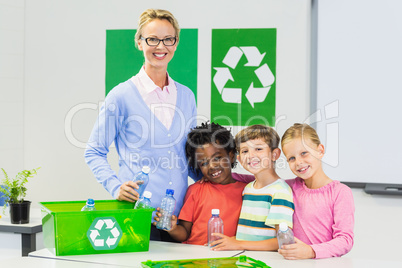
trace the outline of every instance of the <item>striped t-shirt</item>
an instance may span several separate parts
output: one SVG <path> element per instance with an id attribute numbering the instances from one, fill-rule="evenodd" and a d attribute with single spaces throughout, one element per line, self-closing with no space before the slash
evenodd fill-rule
<path id="1" fill-rule="evenodd" d="M 243 190 L 243 201 L 236 234 L 236 239 L 240 240 L 257 241 L 270 239 L 276 237 L 275 225 L 278 225 L 282 222 L 286 222 L 289 227 L 293 227 L 292 217 L 294 212 L 294 208 L 292 190 L 284 180 L 279 179 L 274 182 L 260 189 L 255 189 L 254 186 L 255 181 L 249 183 Z"/>

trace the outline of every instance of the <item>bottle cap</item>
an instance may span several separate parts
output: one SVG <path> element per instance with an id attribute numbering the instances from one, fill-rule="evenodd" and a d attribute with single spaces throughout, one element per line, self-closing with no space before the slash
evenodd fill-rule
<path id="1" fill-rule="evenodd" d="M 220 214 L 220 210 L 218 209 L 212 209 L 211 214 L 214 215 L 219 215 Z"/>
<path id="2" fill-rule="evenodd" d="M 174 190 L 172 189 L 166 189 L 166 195 L 174 195 Z"/>
<path id="3" fill-rule="evenodd" d="M 149 199 L 152 197 L 152 193 L 148 191 L 144 191 L 144 192 L 143 196 Z"/>
<path id="4" fill-rule="evenodd" d="M 142 172 L 148 174 L 149 174 L 150 170 L 150 167 L 148 166 L 143 166 L 142 168 Z"/>
<path id="5" fill-rule="evenodd" d="M 287 231 L 288 230 L 288 226 L 287 223 L 283 222 L 282 221 L 279 225 L 279 230 L 283 232 Z"/>
<path id="6" fill-rule="evenodd" d="M 87 202 L 88 205 L 94 205 L 94 200 L 92 199 L 88 199 Z"/>

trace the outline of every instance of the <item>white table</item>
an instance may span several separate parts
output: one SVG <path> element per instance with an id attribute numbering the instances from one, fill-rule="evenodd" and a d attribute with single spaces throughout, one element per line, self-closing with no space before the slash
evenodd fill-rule
<path id="1" fill-rule="evenodd" d="M 21 244 L 22 256 L 28 256 L 28 253 L 36 250 L 36 234 L 42 231 L 42 223 L 40 215 L 40 209 L 31 209 L 30 218 L 30 222 L 26 224 L 12 224 L 8 213 L 0 218 L 0 232 L 4 232 L 21 234 Z M 0 206 L 0 213 L 3 213 L 3 207 Z"/>
<path id="2" fill-rule="evenodd" d="M 256 259 L 260 260 L 268 265 L 273 268 L 280 267 L 293 268 L 312 268 L 310 267 L 319 268 L 354 268 L 371 267 L 402 268 L 402 258 L 400 262 L 394 261 L 380 260 L 376 258 L 378 256 L 367 256 L 367 258 L 363 259 L 349 257 L 346 255 L 341 257 L 322 259 L 292 260 L 285 260 L 280 254 L 276 252 L 260 251 L 245 251 L 242 255 Z"/>
<path id="3" fill-rule="evenodd" d="M 43 268 L 72 268 L 70 267 L 79 268 L 91 268 L 112 267 L 117 267 L 114 265 L 100 264 L 81 262 L 68 261 L 62 260 L 43 258 L 20 257 L 18 258 L 14 258 L 0 261 L 1 267 L 19 267 L 34 268 L 38 267 Z"/>
<path id="4" fill-rule="evenodd" d="M 154 241 L 150 241 L 149 251 L 145 252 L 122 253 L 106 254 L 79 255 L 67 256 L 56 256 L 47 249 L 44 249 L 29 253 L 29 257 L 35 257 L 48 258 L 62 260 L 77 261 L 89 263 L 116 265 L 125 266 L 129 265 L 132 267 L 141 267 L 141 262 L 149 260 L 155 261 L 166 260 L 191 259 L 206 258 L 214 258 L 231 257 L 239 254 L 243 251 L 211 251 L 207 246 L 191 245 L 178 243 L 174 243 Z"/>
<path id="5" fill-rule="evenodd" d="M 29 254 L 30 257 L 34 257 L 57 260 L 69 261 L 80 262 L 87 265 L 92 264 L 98 264 L 120 266 L 141 267 L 140 263 L 149 260 L 155 261 L 166 260 L 193 259 L 202 258 L 211 258 L 230 257 L 244 255 L 263 262 L 272 268 L 283 267 L 308 268 L 312 267 L 317 268 L 347 268 L 376 267 L 398 268 L 402 267 L 402 261 L 391 261 L 379 259 L 378 256 L 368 256 L 364 259 L 345 256 L 337 258 L 300 260 L 285 260 L 278 252 L 258 251 L 212 251 L 208 248 L 203 246 L 191 245 L 164 242 L 150 241 L 149 252 L 143 252 L 125 253 L 109 254 L 78 255 L 70 256 L 56 256 L 47 249 L 38 250 Z"/>

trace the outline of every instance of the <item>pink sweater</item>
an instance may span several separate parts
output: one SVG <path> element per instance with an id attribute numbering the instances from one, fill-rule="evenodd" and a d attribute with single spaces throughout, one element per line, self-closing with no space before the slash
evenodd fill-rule
<path id="1" fill-rule="evenodd" d="M 316 254 L 316 258 L 339 257 L 349 252 L 352 248 L 354 235 L 353 231 L 354 225 L 354 202 L 351 189 L 338 181 L 334 181 L 318 189 L 309 189 L 301 178 L 298 178 L 287 181 L 293 191 L 295 209 L 293 217 L 294 235 L 299 239 L 312 247 Z"/>

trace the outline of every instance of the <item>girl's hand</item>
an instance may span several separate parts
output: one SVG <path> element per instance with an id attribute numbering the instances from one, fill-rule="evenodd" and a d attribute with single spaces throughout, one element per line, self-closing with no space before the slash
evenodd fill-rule
<path id="1" fill-rule="evenodd" d="M 289 260 L 304 259 L 308 259 L 315 258 L 315 253 L 311 246 L 308 245 L 304 243 L 300 240 L 296 238 L 295 239 L 295 244 L 286 245 L 282 245 L 282 248 L 277 250 L 284 258 Z"/>
<path id="2" fill-rule="evenodd" d="M 216 236 L 220 237 L 220 239 L 215 241 L 212 243 L 211 244 L 211 249 L 215 251 L 230 250 L 236 250 L 241 249 L 240 244 L 240 242 L 233 237 L 229 237 L 225 235 L 218 233 L 213 233 L 214 236 Z"/>
<path id="3" fill-rule="evenodd" d="M 139 195 L 136 189 L 140 189 L 139 188 L 138 184 L 132 181 L 125 181 L 120 187 L 119 192 L 117 198 L 117 200 L 123 201 L 123 200 L 131 202 L 134 202 L 139 199 Z"/>
<path id="4" fill-rule="evenodd" d="M 159 221 L 161 216 L 160 209 L 161 208 L 157 207 L 156 210 L 155 216 L 156 215 L 154 218 L 155 222 L 153 222 L 153 225 L 156 226 Z M 171 220 L 172 228 L 168 231 L 167 232 L 173 231 L 177 226 L 177 216 L 173 215 L 172 214 Z"/>
<path id="5" fill-rule="evenodd" d="M 159 223 L 160 218 L 158 217 L 161 217 L 160 208 L 158 207 L 157 206 L 155 216 L 154 218 L 155 222 L 153 222 L 153 225 L 157 226 L 156 225 L 158 221 Z"/>

